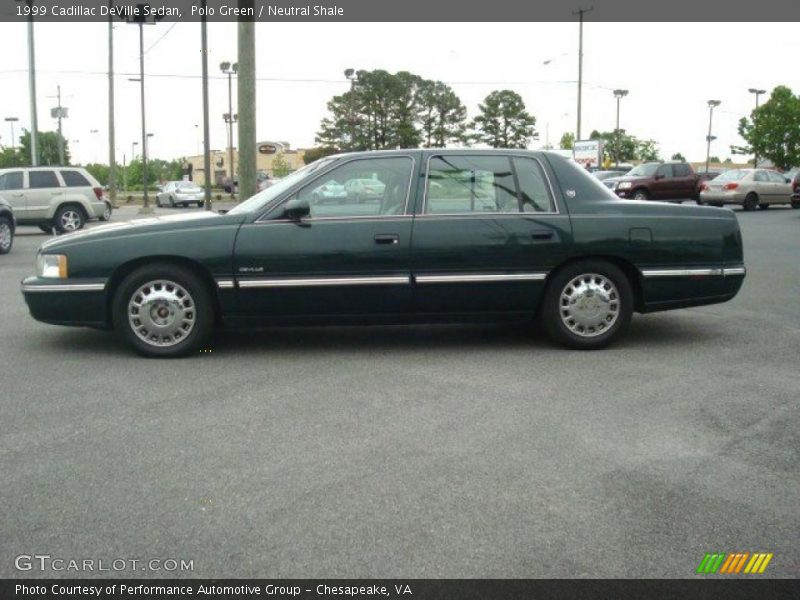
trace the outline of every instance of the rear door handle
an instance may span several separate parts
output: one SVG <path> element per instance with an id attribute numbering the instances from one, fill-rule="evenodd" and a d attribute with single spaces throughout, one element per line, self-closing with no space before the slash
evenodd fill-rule
<path id="1" fill-rule="evenodd" d="M 552 239 L 554 235 L 554 231 L 538 231 L 532 233 L 532 238 L 535 240 L 545 240 Z"/>
<path id="2" fill-rule="evenodd" d="M 393 245 L 399 243 L 399 234 L 378 234 L 374 236 L 374 240 L 376 244 L 388 244 Z"/>

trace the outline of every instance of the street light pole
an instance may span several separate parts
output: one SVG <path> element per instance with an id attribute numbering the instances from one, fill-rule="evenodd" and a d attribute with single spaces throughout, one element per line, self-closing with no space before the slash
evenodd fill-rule
<path id="1" fill-rule="evenodd" d="M 114 83 L 114 65 L 113 42 L 113 17 L 109 11 L 108 26 L 108 137 L 108 146 L 109 172 L 108 181 L 110 198 L 112 206 L 117 206 L 117 187 L 115 133 Z M 113 1 L 109 0 L 109 9 Z"/>
<path id="2" fill-rule="evenodd" d="M 767 92 L 766 90 L 754 88 L 749 88 L 749 92 L 755 95 L 755 110 L 753 114 L 753 122 L 755 122 L 756 114 L 758 110 L 759 106 L 759 96 Z M 754 151 L 753 167 L 756 168 L 758 167 L 758 157 L 757 152 Z"/>
<path id="3" fill-rule="evenodd" d="M 711 143 L 715 138 L 712 134 L 712 128 L 713 112 L 714 108 L 720 105 L 722 101 L 716 100 L 709 100 L 707 103 L 709 107 L 709 123 L 707 139 L 707 148 L 706 169 L 706 173 L 708 173 L 710 166 L 710 147 Z"/>
<path id="4" fill-rule="evenodd" d="M 345 76 L 350 82 L 350 86 L 351 96 L 349 104 L 350 113 L 349 117 L 350 133 L 351 136 L 350 141 L 351 150 L 358 150 L 355 146 L 355 107 L 354 105 L 355 101 L 354 92 L 357 79 L 357 75 L 355 69 L 349 68 L 344 71 Z"/>
<path id="5" fill-rule="evenodd" d="M 581 140 L 581 126 L 582 104 L 582 78 L 583 56 L 583 30 L 584 14 L 593 11 L 593 6 L 587 9 L 579 8 L 571 14 L 579 16 L 579 38 L 578 63 L 577 117 L 576 141 Z"/>
<path id="6" fill-rule="evenodd" d="M 211 177 L 210 142 L 209 105 L 208 74 L 208 54 L 207 33 L 206 0 L 202 0 L 201 33 L 202 90 L 203 106 L 203 158 L 204 180 L 204 210 L 212 211 L 211 194 Z"/>
<path id="7" fill-rule="evenodd" d="M 621 135 L 620 124 L 620 103 L 622 98 L 628 95 L 629 91 L 624 89 L 617 89 L 613 91 L 613 93 L 616 99 L 616 120 L 615 139 L 616 143 L 615 162 L 617 168 L 619 165 L 619 160 Z"/>
<path id="8" fill-rule="evenodd" d="M 238 63 L 222 62 L 220 66 L 221 71 L 228 76 L 228 88 L 229 110 L 224 117 L 225 121 L 228 126 L 228 148 L 230 176 L 230 191 L 231 199 L 234 200 L 235 175 L 234 170 L 233 147 L 233 132 L 234 114 L 232 110 L 232 76 L 238 72 Z"/>
<path id="9" fill-rule="evenodd" d="M 28 61 L 30 108 L 31 122 L 30 140 L 31 162 L 31 166 L 38 166 L 39 162 L 39 156 L 37 140 L 38 136 L 38 124 L 37 111 L 36 88 L 35 61 L 34 36 L 33 11 L 31 11 L 28 21 Z M 27 0 L 29 7 L 33 8 L 32 0 Z"/>

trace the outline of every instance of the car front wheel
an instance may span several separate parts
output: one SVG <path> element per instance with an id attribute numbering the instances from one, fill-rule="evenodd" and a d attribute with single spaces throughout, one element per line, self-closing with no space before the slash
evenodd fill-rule
<path id="1" fill-rule="evenodd" d="M 542 326 L 553 340 L 569 348 L 587 350 L 605 347 L 621 336 L 629 325 L 633 310 L 633 292 L 627 276 L 617 267 L 605 261 L 589 260 L 574 263 L 557 272 L 548 285 L 539 314 Z"/>
<path id="2" fill-rule="evenodd" d="M 172 357 L 185 356 L 198 351 L 210 334 L 214 324 L 213 303 L 209 288 L 192 271 L 178 265 L 162 264 L 144 266 L 132 272 L 121 283 L 114 298 L 113 311 L 114 327 L 137 352 L 147 357 Z"/>
<path id="3" fill-rule="evenodd" d="M 649 196 L 646 190 L 642 189 L 639 189 L 634 192 L 632 196 L 633 200 L 648 200 Z"/>
<path id="4" fill-rule="evenodd" d="M 6 254 L 10 252 L 13 244 L 13 229 L 9 218 L 4 216 L 0 216 L 0 254 Z"/>
<path id="5" fill-rule="evenodd" d="M 758 206 L 758 197 L 755 193 L 750 193 L 745 197 L 743 204 L 743 209 L 746 211 L 754 211 Z"/>

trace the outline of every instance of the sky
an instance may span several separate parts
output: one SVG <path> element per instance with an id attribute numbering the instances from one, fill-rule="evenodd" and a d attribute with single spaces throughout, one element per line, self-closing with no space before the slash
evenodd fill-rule
<path id="1" fill-rule="evenodd" d="M 576 130 L 578 23 L 256 23 L 257 140 L 289 142 L 294 148 L 311 147 L 330 98 L 349 89 L 343 73 L 346 68 L 404 70 L 451 85 L 474 117 L 480 103 L 492 90 L 509 88 L 519 93 L 536 119 L 541 141 L 530 144 L 534 149 L 549 140 L 556 148 L 563 132 Z M 712 156 L 730 157 L 730 146 L 741 144 L 736 123 L 754 107 L 753 87 L 770 90 L 781 83 L 800 93 L 800 73 L 795 67 L 800 45 L 793 23 L 595 23 L 587 21 L 584 27 L 583 139 L 593 130 L 614 130 L 616 114 L 615 87 L 631 92 L 621 103 L 621 127 L 639 138 L 656 140 L 664 159 L 679 151 L 691 161 L 705 160 L 709 99 L 722 100 L 714 114 Z M 107 23 L 37 23 L 35 27 L 39 130 L 56 130 L 56 121 L 50 117 L 58 84 L 70 115 L 63 125 L 75 162 L 108 162 Z M 202 107 L 200 33 L 199 23 L 162 23 L 144 28 L 147 130 L 152 133 L 150 156 L 165 159 L 198 154 L 202 139 Z M 115 25 L 116 113 L 117 160 L 131 156 L 131 143 L 140 139 L 139 87 L 127 79 L 138 75 L 138 27 L 121 23 Z M 0 118 L 18 116 L 16 132 L 30 124 L 25 24 L 0 22 Z M 209 23 L 209 49 L 211 148 L 226 149 L 227 80 L 219 71 L 220 61 L 236 61 L 236 24 Z M 11 144 L 10 124 L 0 121 L 0 144 Z"/>

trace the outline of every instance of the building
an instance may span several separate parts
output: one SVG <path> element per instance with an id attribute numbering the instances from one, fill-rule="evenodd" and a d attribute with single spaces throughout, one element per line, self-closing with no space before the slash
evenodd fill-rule
<path id="1" fill-rule="evenodd" d="M 303 158 L 305 153 L 303 149 L 292 150 L 288 142 L 278 142 L 266 141 L 257 143 L 256 170 L 267 173 L 271 177 L 275 175 L 273 167 L 275 159 L 280 155 L 285 160 L 290 171 L 296 170 L 304 166 Z M 221 150 L 211 150 L 212 185 L 222 186 L 230 177 L 231 173 L 229 161 L 229 154 L 227 149 Z M 192 180 L 201 185 L 205 184 L 206 178 L 204 168 L 204 158 L 202 154 L 186 158 L 185 169 L 190 172 Z M 238 150 L 233 148 L 234 173 L 238 173 Z"/>

